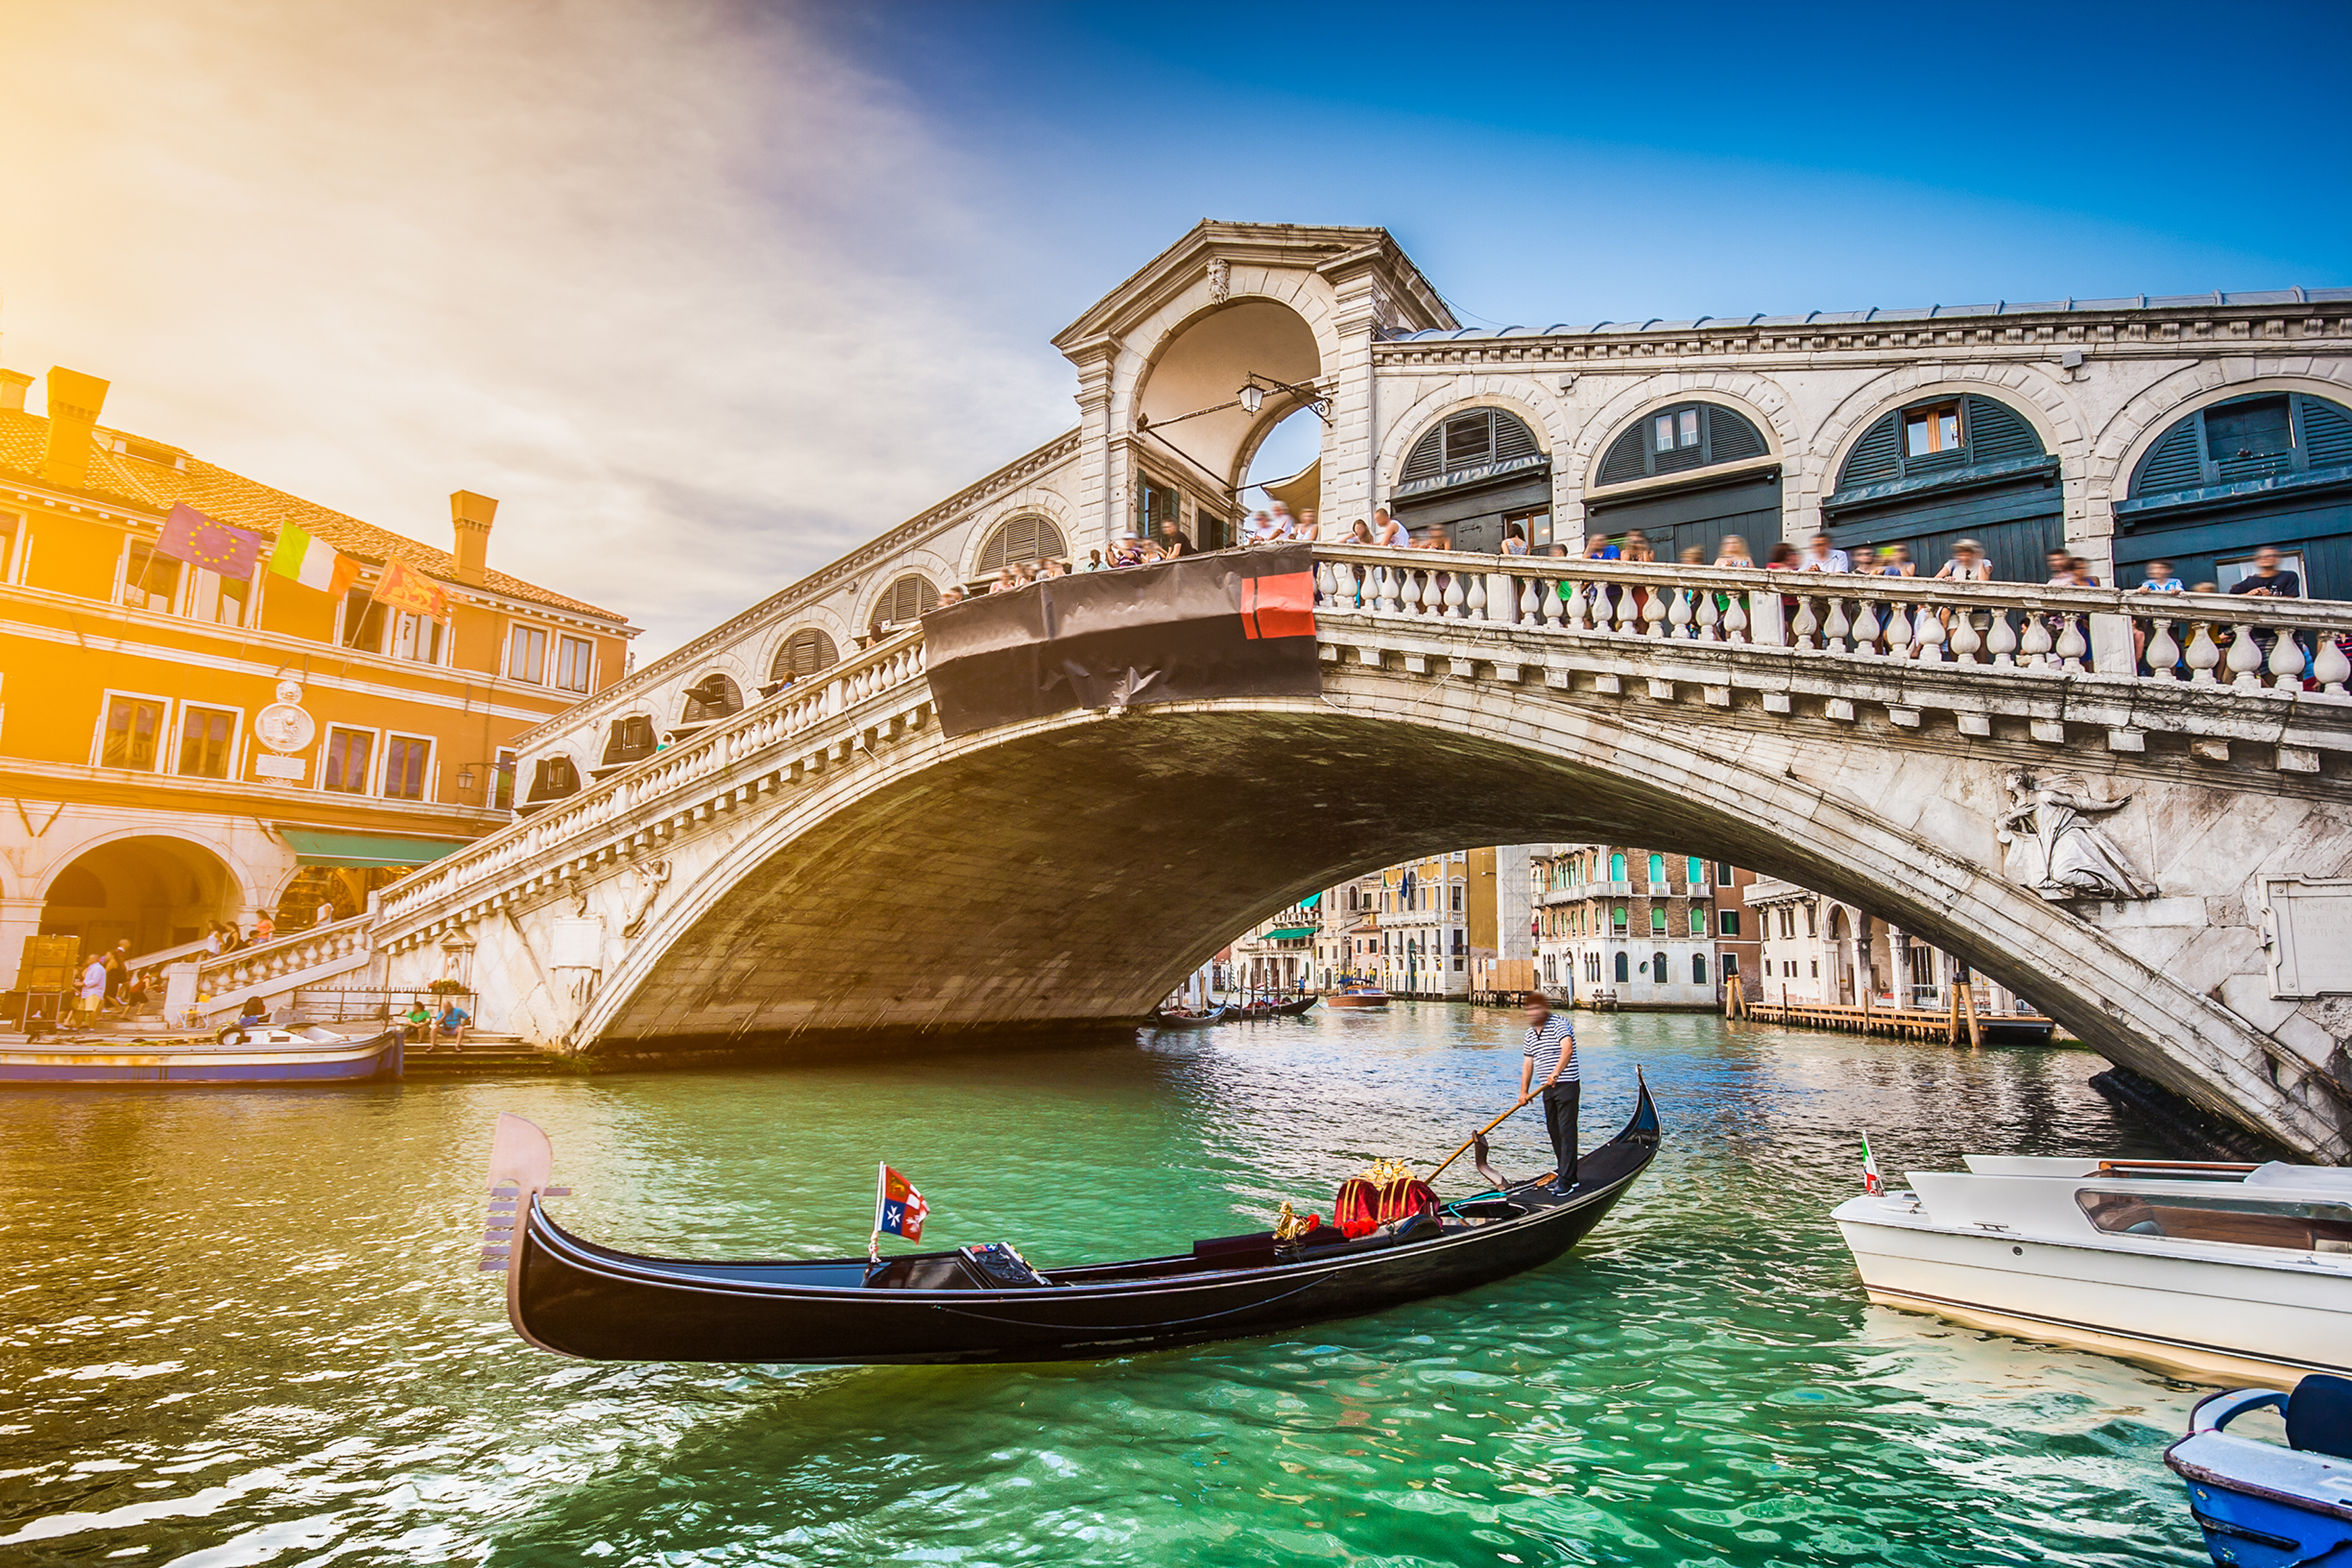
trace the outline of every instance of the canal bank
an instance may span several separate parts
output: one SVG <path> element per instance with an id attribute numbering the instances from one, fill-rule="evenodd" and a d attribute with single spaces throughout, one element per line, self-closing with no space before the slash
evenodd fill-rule
<path id="1" fill-rule="evenodd" d="M 1010 1240 L 1035 1258 L 1108 1257 L 1265 1223 L 1285 1197 L 1327 1206 L 1337 1182 L 1382 1153 L 1432 1159 L 1510 1098 L 1517 1078 L 1517 1021 L 1502 1011 L 1397 1003 L 1390 1008 L 1053 1048 L 825 1066 L 173 1095 L 88 1091 L 19 1097 L 0 1166 L 16 1265 L 0 1375 L 14 1430 L 0 1434 L 0 1547 L 33 1563 L 227 1550 L 220 1561 L 635 1561 L 1218 1562 L 2197 1563 L 2202 1557 L 2158 1454 L 2198 1394 L 2108 1360 L 1994 1338 L 1865 1305 L 1827 1210 L 1856 1189 L 1861 1128 L 1891 1169 L 1950 1163 L 1965 1151 L 2162 1152 L 2084 1085 L 2099 1061 L 2076 1050 L 1955 1051 L 1688 1016 L 1583 1014 L 1590 1142 L 1620 1121 L 1641 1064 L 1669 1128 L 1654 1173 L 1579 1254 L 1491 1289 L 1280 1338 L 1107 1363 L 1039 1367 L 838 1370 L 587 1365 L 537 1355 L 511 1340 L 478 1250 L 480 1169 L 496 1110 L 520 1110 L 554 1134 L 569 1215 L 614 1245 L 683 1256 L 851 1252 L 863 1246 L 877 1157 L 922 1186 L 943 1240 Z M 1496 1135 L 1505 1170 L 1540 1163 L 1541 1129 L 1523 1114 Z"/>

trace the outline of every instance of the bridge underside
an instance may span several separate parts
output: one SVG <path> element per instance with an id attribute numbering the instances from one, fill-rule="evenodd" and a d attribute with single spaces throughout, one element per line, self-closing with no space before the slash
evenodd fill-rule
<path id="1" fill-rule="evenodd" d="M 1674 720 L 1629 725 L 1465 723 L 1462 713 L 1378 714 L 1326 701 L 1154 709 L 1065 721 L 981 746 L 941 746 L 925 765 L 886 768 L 872 787 L 814 820 L 745 844 L 719 893 L 602 1001 L 594 1049 L 659 1051 L 878 1034 L 1118 1022 L 1139 1016 L 1234 932 L 1304 895 L 1369 869 L 1451 847 L 1547 840 L 1654 843 L 1757 868 L 1872 909 L 2038 1002 L 2106 1057 L 2225 1112 L 2248 1120 L 2243 1088 L 2219 1087 L 2210 1043 L 2165 1041 L 2160 1012 L 2211 1006 L 2102 942 L 2097 931 L 1854 801 L 1828 810 L 1801 735 L 1675 734 Z M 1924 775 L 1917 758 L 1889 757 L 1884 782 L 1949 818 L 1992 758 Z M 2024 955 L 2082 949 L 2066 973 Z M 2284 1140 L 2308 1149 L 2331 1138 L 2305 1125 Z"/>

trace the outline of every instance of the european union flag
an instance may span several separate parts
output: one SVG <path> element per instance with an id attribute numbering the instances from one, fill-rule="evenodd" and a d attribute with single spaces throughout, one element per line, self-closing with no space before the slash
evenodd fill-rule
<path id="1" fill-rule="evenodd" d="M 175 503 L 163 523 L 156 548 L 158 552 L 233 580 L 250 580 L 268 542 L 261 534 L 215 521 L 184 502 Z"/>

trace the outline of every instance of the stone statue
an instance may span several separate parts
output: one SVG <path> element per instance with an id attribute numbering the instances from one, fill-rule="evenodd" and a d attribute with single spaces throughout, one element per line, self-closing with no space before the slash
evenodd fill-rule
<path id="1" fill-rule="evenodd" d="M 622 934 L 625 939 L 635 938 L 643 928 L 672 871 L 671 862 L 665 859 L 636 868 L 635 874 L 639 884 L 638 895 L 631 906 L 622 927 Z"/>
<path id="2" fill-rule="evenodd" d="M 2139 875 L 2095 820 L 2120 810 L 2132 797 L 2109 802 L 2095 799 L 2084 774 L 2068 773 L 2040 776 L 2022 769 L 2009 771 L 2002 781 L 2012 805 L 1997 818 L 1997 837 L 2003 845 L 2031 844 L 2039 852 L 2033 888 L 2045 900 L 2134 900 L 2155 898 L 2159 889 Z"/>

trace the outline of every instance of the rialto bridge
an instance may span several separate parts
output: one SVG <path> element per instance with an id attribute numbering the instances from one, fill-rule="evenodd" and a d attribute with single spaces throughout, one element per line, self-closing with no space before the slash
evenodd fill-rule
<path id="1" fill-rule="evenodd" d="M 384 984 L 469 979 L 488 1025 L 586 1052 L 1133 1018 L 1235 931 L 1307 892 L 1366 869 L 1464 844 L 1591 839 L 1659 844 L 1757 868 L 1874 911 L 2030 996 L 2108 1057 L 2303 1152 L 2352 1160 L 2352 703 L 2337 644 L 2352 605 L 2226 595 L 2144 596 L 2038 584 L 2044 545 L 2084 555 L 2099 579 L 2161 552 L 2192 578 L 2232 572 L 2231 538 L 2270 530 L 2324 585 L 2352 471 L 2352 291 L 2093 301 L 1467 332 L 1383 230 L 1202 224 L 1055 339 L 1078 372 L 1079 426 L 521 739 L 523 820 L 390 889 L 374 915 L 211 986 L 217 1000 L 285 985 L 311 965 L 374 968 Z M 1454 556 L 1318 545 L 1318 694 L 1083 708 L 950 738 L 940 727 L 917 620 L 943 585 L 1171 523 L 1203 545 L 1226 540 L 1258 447 L 1291 416 L 1321 424 L 1321 458 L 1286 489 L 1322 512 L 1326 540 L 1377 506 L 1454 531 Z M 1580 556 L 1587 533 L 1635 527 L 1670 561 L 1683 538 L 1909 540 L 1924 558 L 1966 531 L 1992 543 L 2001 584 L 1773 574 L 1727 568 L 1495 555 L 1507 528 Z"/>

